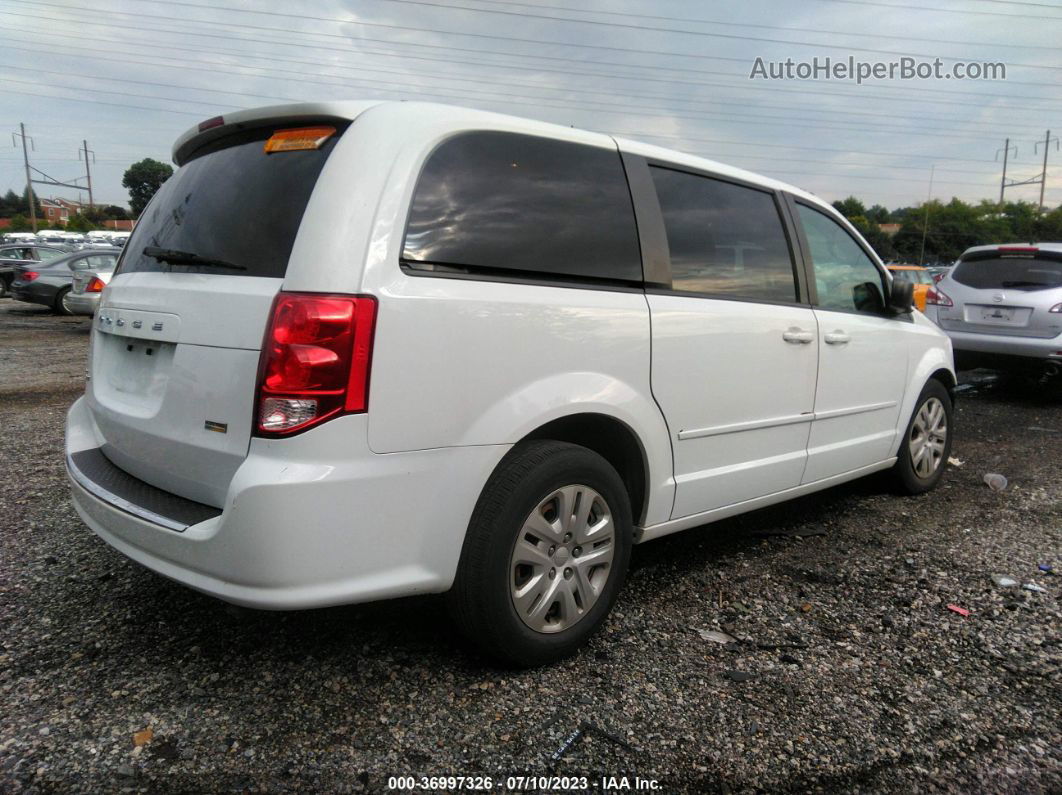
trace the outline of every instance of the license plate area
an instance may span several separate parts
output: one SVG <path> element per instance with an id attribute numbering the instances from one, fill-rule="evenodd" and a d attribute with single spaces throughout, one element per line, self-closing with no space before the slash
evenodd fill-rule
<path id="1" fill-rule="evenodd" d="M 1012 321 L 1013 317 L 1013 309 L 1001 307 L 981 307 L 982 320 L 986 322 L 1004 322 L 1008 323 Z"/>
<path id="2" fill-rule="evenodd" d="M 163 342 L 109 334 L 101 334 L 98 341 L 95 390 L 107 403 L 135 416 L 151 416 L 157 411 L 165 395 L 176 347 L 175 343 Z"/>
<path id="3" fill-rule="evenodd" d="M 981 325 L 992 326 L 1022 327 L 1027 325 L 1032 309 L 1025 307 L 986 305 L 966 305 L 965 322 Z"/>

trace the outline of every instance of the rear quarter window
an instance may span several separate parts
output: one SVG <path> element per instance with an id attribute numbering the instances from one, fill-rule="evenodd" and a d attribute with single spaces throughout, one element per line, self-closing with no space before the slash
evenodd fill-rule
<path id="1" fill-rule="evenodd" d="M 402 255 L 404 265 L 415 270 L 570 280 L 603 280 L 632 283 L 642 281 L 641 260 L 631 198 L 619 154 L 616 150 L 514 133 L 486 131 L 460 134 L 444 142 L 431 154 L 418 179 L 406 227 Z"/>

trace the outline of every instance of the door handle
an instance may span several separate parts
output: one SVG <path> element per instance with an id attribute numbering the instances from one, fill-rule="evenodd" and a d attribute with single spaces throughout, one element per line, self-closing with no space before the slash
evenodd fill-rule
<path id="1" fill-rule="evenodd" d="M 815 337 L 814 332 L 796 327 L 791 327 L 782 333 L 784 340 L 789 343 L 798 344 L 808 344 L 814 341 Z"/>
<path id="2" fill-rule="evenodd" d="M 835 345 L 842 344 L 847 344 L 850 340 L 850 336 L 846 333 L 840 330 L 824 334 L 824 339 L 827 344 Z"/>

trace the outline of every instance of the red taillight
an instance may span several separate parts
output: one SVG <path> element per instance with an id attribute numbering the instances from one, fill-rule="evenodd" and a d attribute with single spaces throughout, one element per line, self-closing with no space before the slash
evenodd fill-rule
<path id="1" fill-rule="evenodd" d="M 926 294 L 926 304 L 947 307 L 954 307 L 953 301 L 944 293 L 934 286 L 929 289 Z"/>
<path id="2" fill-rule="evenodd" d="M 21 280 L 25 282 L 29 282 L 35 280 L 40 276 L 39 272 L 31 271 L 23 271 L 21 274 Z"/>
<path id="3" fill-rule="evenodd" d="M 364 412 L 367 407 L 368 387 L 377 300 L 370 296 L 349 296 L 282 292 L 276 297 L 262 350 L 255 421 L 257 433 L 264 436 L 283 436 L 304 430 L 339 414 Z"/>
<path id="4" fill-rule="evenodd" d="M 1039 248 L 1035 246 L 1001 246 L 997 248 L 998 252 L 1019 253 L 1034 253 L 1039 251 Z"/>
<path id="5" fill-rule="evenodd" d="M 198 126 L 198 131 L 202 132 L 206 130 L 221 126 L 224 124 L 224 120 L 222 116 L 216 116 L 201 122 Z"/>
<path id="6" fill-rule="evenodd" d="M 945 276 L 947 272 L 942 272 L 933 275 L 933 283 L 937 283 L 942 280 Z"/>
<path id="7" fill-rule="evenodd" d="M 84 293 L 91 293 L 102 292 L 105 287 L 104 282 L 97 277 L 93 277 L 89 284 L 84 289 Z"/>

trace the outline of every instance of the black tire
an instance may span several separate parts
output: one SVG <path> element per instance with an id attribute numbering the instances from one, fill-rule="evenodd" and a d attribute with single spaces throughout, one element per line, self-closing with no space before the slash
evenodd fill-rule
<path id="1" fill-rule="evenodd" d="M 491 476 L 476 505 L 464 543 L 454 586 L 447 595 L 448 608 L 455 623 L 469 640 L 497 660 L 520 668 L 550 663 L 571 655 L 600 627 L 615 602 L 627 573 L 633 534 L 629 496 L 616 470 L 599 454 L 574 444 L 545 440 L 523 442 L 508 453 Z M 582 484 L 599 493 L 611 514 L 614 533 L 614 555 L 596 601 L 570 626 L 550 633 L 532 630 L 517 613 L 511 587 L 515 578 L 511 564 L 515 546 L 532 511 L 557 490 L 573 484 Z"/>
<path id="2" fill-rule="evenodd" d="M 7 282 L 5 278 L 0 278 L 0 299 L 4 298 L 8 296 L 9 287 Z"/>
<path id="3" fill-rule="evenodd" d="M 70 287 L 63 288 L 57 293 L 53 303 L 53 310 L 56 314 L 67 316 L 74 314 L 64 306 L 64 299 L 71 291 Z"/>
<path id="4" fill-rule="evenodd" d="M 931 378 L 920 393 L 900 444 L 897 461 L 893 469 L 895 484 L 902 494 L 915 495 L 927 492 L 936 487 L 944 475 L 951 449 L 954 429 L 953 420 L 953 405 L 948 391 L 940 381 Z M 933 471 L 927 474 L 920 475 L 913 464 L 910 444 L 917 433 L 915 426 L 921 410 L 933 401 L 939 401 L 943 407 L 945 420 L 944 445 L 939 463 Z"/>

